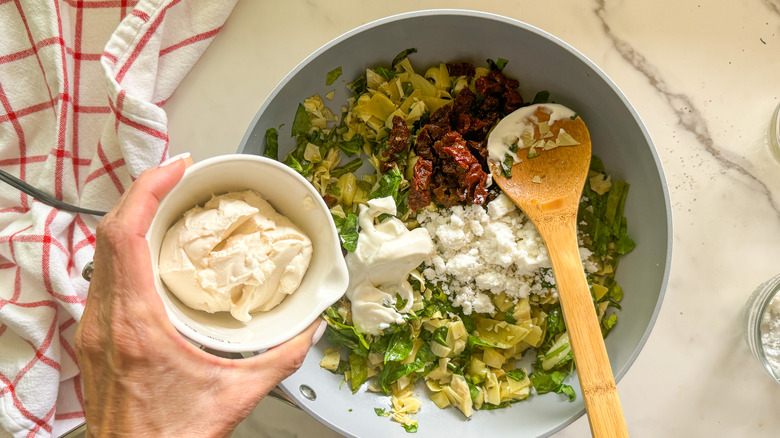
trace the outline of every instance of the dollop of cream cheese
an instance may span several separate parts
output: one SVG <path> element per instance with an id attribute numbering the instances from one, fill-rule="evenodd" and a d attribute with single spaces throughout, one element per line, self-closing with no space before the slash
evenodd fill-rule
<path id="1" fill-rule="evenodd" d="M 255 191 L 247 190 L 215 196 L 204 205 L 192 208 L 166 232 L 160 249 L 159 272 L 164 283 L 183 303 L 192 308 L 209 312 L 229 311 L 232 316 L 242 322 L 249 321 L 253 312 L 270 310 L 298 288 L 308 268 L 312 254 L 312 241 L 287 218 L 276 212 L 272 206 Z"/>
<path id="2" fill-rule="evenodd" d="M 500 120 L 491 132 L 488 138 L 488 145 L 489 159 L 494 161 L 503 162 L 505 155 L 511 155 L 516 163 L 520 161 L 516 153 L 509 149 L 514 144 L 521 143 L 520 149 L 523 149 L 522 138 L 527 131 L 533 134 L 533 126 L 538 125 L 539 121 L 535 113 L 541 107 L 551 116 L 546 125 L 551 126 L 558 120 L 570 119 L 577 115 L 574 111 L 562 105 L 545 103 L 526 106 L 519 108 Z"/>
<path id="3" fill-rule="evenodd" d="M 351 302 L 352 319 L 355 326 L 361 333 L 378 334 L 392 323 L 399 323 L 403 321 L 403 314 L 409 312 L 413 303 L 413 290 L 407 278 L 411 271 L 430 258 L 434 251 L 433 241 L 425 227 L 409 231 L 402 221 L 394 217 L 385 218 L 381 223 L 375 224 L 375 220 L 382 214 L 396 215 L 396 206 L 392 197 L 387 197 L 369 200 L 367 205 L 360 205 L 359 220 L 360 231 L 356 250 L 345 257 L 350 276 L 350 284 L 346 294 Z M 405 301 L 405 306 L 397 311 L 395 307 L 397 296 Z"/>

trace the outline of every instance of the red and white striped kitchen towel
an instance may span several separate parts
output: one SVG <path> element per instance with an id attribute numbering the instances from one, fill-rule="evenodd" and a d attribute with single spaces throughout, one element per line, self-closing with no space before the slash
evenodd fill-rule
<path id="1" fill-rule="evenodd" d="M 236 1 L 173 0 L 0 0 L 0 167 L 68 203 L 108 211 L 132 181 L 143 170 L 166 159 L 168 142 L 166 112 L 161 108 L 225 22 Z M 94 231 L 99 218 L 55 210 L 0 182 L 0 436 L 58 436 L 85 421 L 81 384 L 73 347 L 73 335 L 85 302 L 88 286 L 80 275 L 83 266 L 92 259 L 95 244 Z"/>

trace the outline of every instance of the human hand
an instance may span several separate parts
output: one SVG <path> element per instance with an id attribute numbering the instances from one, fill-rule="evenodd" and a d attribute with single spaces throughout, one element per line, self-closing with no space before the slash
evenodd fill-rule
<path id="1" fill-rule="evenodd" d="M 145 436 L 226 436 L 246 417 L 260 400 L 281 381 L 300 367 L 315 335 L 319 338 L 325 326 L 319 319 L 298 336 L 253 358 L 234 360 L 217 357 L 200 350 L 181 337 L 168 319 L 163 303 L 155 288 L 149 248 L 145 236 L 159 203 L 181 178 L 189 159 L 179 159 L 166 166 L 152 168 L 142 173 L 113 209 L 98 225 L 94 268 L 85 309 L 75 335 L 75 351 L 81 368 L 88 433 L 93 436 L 122 435 Z"/>

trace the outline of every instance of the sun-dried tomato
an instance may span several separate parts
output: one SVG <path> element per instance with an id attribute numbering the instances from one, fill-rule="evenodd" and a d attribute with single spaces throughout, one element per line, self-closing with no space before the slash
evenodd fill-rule
<path id="1" fill-rule="evenodd" d="M 427 207 L 431 202 L 431 192 L 430 187 L 433 170 L 433 163 L 429 160 L 422 158 L 418 158 L 414 167 L 413 177 L 408 200 L 409 206 L 412 210 L 417 210 Z"/>
<path id="2" fill-rule="evenodd" d="M 441 141 L 441 150 L 445 157 L 454 161 L 461 167 L 463 171 L 468 170 L 473 163 L 477 163 L 476 159 L 471 153 L 466 145 L 466 142 L 458 132 L 452 131 L 447 133 Z"/>
<path id="3" fill-rule="evenodd" d="M 487 174 L 483 171 L 481 166 L 478 162 L 474 162 L 470 167 L 465 175 L 461 179 L 461 187 L 467 192 L 466 196 L 475 204 L 480 204 L 484 203 L 487 197 L 487 187 L 486 189 Z"/>
<path id="4" fill-rule="evenodd" d="M 486 161 L 489 154 L 487 147 L 487 140 L 477 141 L 469 140 L 467 143 L 469 149 L 478 159 L 481 158 L 480 162 Z"/>
<path id="5" fill-rule="evenodd" d="M 399 157 L 397 156 L 407 150 L 409 142 L 410 133 L 407 125 L 404 119 L 397 115 L 392 118 L 392 127 L 388 141 L 388 148 L 384 155 L 385 161 L 394 161 Z"/>
<path id="6" fill-rule="evenodd" d="M 523 99 L 519 92 L 511 88 L 504 92 L 503 96 L 505 100 L 504 109 L 507 114 L 512 112 L 518 109 L 524 105 Z"/>
<path id="7" fill-rule="evenodd" d="M 450 116 L 453 107 L 452 102 L 448 104 L 443 106 L 437 110 L 430 116 L 429 120 L 429 124 L 436 126 L 448 132 L 451 128 Z"/>
<path id="8" fill-rule="evenodd" d="M 462 63 L 447 64 L 448 72 L 450 76 L 466 76 L 470 78 L 474 77 L 476 70 L 474 64 L 467 62 L 460 62 Z"/>
<path id="9" fill-rule="evenodd" d="M 477 113 L 480 117 L 484 117 L 492 113 L 497 112 L 501 105 L 499 98 L 495 96 L 485 96 L 485 97 L 478 109 Z"/>
<path id="10" fill-rule="evenodd" d="M 485 138 L 493 124 L 492 122 L 480 119 L 476 117 L 465 114 L 460 114 L 458 119 L 457 128 L 457 132 L 458 132 L 465 137 L 467 136 L 472 139 L 477 140 L 481 140 Z"/>
<path id="11" fill-rule="evenodd" d="M 516 89 L 519 85 L 518 81 L 506 77 L 500 71 L 494 70 L 474 81 L 478 96 L 468 88 L 463 88 L 452 102 L 435 111 L 417 135 L 414 149 L 420 158 L 415 166 L 415 176 L 410 194 L 410 207 L 416 211 L 432 202 L 445 207 L 467 203 L 484 204 L 497 195 L 498 188 L 486 188 L 489 169 L 487 163 L 488 154 L 486 140 L 488 133 L 502 115 L 513 111 L 523 105 L 522 97 Z M 448 64 L 448 69 L 451 76 L 473 75 L 473 63 Z"/>
<path id="12" fill-rule="evenodd" d="M 456 116 L 466 113 L 470 111 L 473 105 L 476 100 L 476 96 L 468 88 L 464 88 L 464 89 L 460 91 L 453 102 L 452 114 Z"/>
<path id="13" fill-rule="evenodd" d="M 335 207 L 338 203 L 338 199 L 335 197 L 331 195 L 326 193 L 326 194 L 322 196 L 322 197 L 326 204 L 328 208 L 332 208 Z"/>
<path id="14" fill-rule="evenodd" d="M 434 160 L 435 158 L 433 148 L 433 144 L 438 140 L 442 138 L 446 131 L 440 127 L 432 124 L 427 124 L 418 133 L 415 145 L 415 150 L 418 156 L 422 157 L 429 160 Z"/>
<path id="15" fill-rule="evenodd" d="M 486 75 L 480 77 L 476 79 L 475 83 L 475 87 L 478 92 L 483 95 L 489 95 L 500 94 L 504 92 L 505 90 L 504 86 L 496 80 L 490 75 Z"/>

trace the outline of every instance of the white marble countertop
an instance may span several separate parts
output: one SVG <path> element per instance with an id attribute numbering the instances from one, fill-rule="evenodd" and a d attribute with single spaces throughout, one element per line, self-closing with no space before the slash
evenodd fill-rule
<path id="1" fill-rule="evenodd" d="M 165 107 L 170 117 L 170 153 L 189 151 L 196 160 L 235 151 L 246 129 L 260 105 L 286 73 L 311 52 L 342 33 L 375 19 L 414 9 L 443 8 L 477 9 L 519 19 L 562 38 L 600 66 L 628 97 L 647 126 L 664 166 L 672 200 L 674 229 L 674 249 L 671 275 L 662 310 L 646 346 L 618 386 L 630 433 L 635 437 L 774 437 L 780 435 L 780 386 L 774 385 L 750 355 L 743 338 L 741 313 L 746 298 L 759 283 L 780 272 L 780 164 L 769 152 L 767 134 L 770 117 L 780 98 L 780 0 L 726 0 L 590 1 L 564 0 L 555 2 L 483 0 L 392 1 L 338 0 L 327 2 L 292 0 L 281 2 L 241 0 L 219 35 Z M 284 437 L 339 436 L 302 412 L 269 398 L 240 426 L 236 436 Z M 554 436 L 560 438 L 589 436 L 587 421 L 584 417 Z"/>

